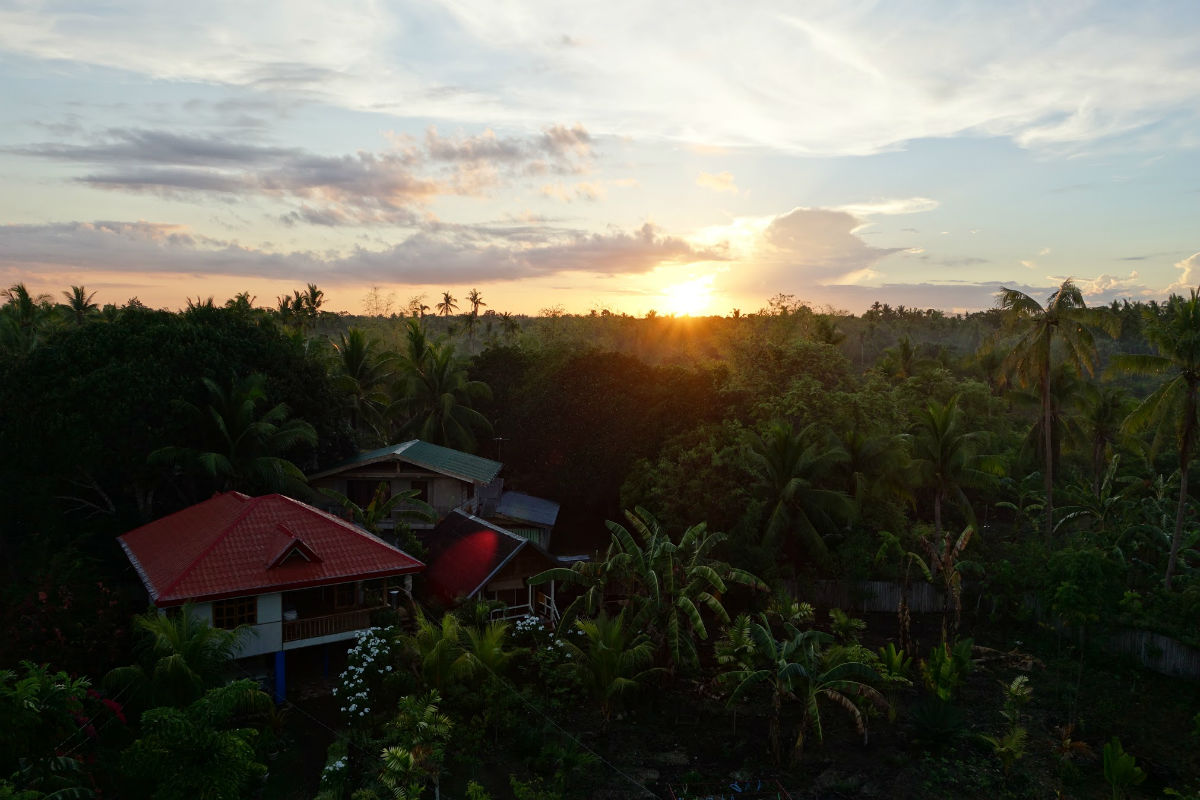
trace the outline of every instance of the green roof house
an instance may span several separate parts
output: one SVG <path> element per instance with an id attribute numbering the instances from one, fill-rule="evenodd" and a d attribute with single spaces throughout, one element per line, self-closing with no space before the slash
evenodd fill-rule
<path id="1" fill-rule="evenodd" d="M 389 495 L 412 489 L 418 490 L 418 498 L 434 507 L 439 520 L 458 508 L 474 509 L 484 504 L 494 505 L 499 499 L 502 482 L 498 477 L 502 463 L 419 440 L 410 441 L 365 452 L 353 458 L 308 476 L 310 484 L 316 489 L 329 488 L 341 493 L 360 506 L 369 504 L 380 484 L 387 484 Z M 433 527 L 432 524 L 410 523 L 413 528 Z"/>

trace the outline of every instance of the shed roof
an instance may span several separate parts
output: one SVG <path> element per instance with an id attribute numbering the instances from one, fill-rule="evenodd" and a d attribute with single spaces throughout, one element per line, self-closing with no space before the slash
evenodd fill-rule
<path id="1" fill-rule="evenodd" d="M 157 606 L 164 607 L 191 601 L 204 601 L 416 573 L 425 566 L 419 561 L 355 525 L 296 500 L 276 494 L 253 498 L 237 492 L 227 492 L 126 533 L 119 541 Z"/>
<path id="2" fill-rule="evenodd" d="M 501 497 L 496 509 L 496 514 L 515 520 L 526 522 L 542 527 L 553 527 L 556 521 L 560 507 L 558 503 L 518 492 L 512 491 L 505 491 Z"/>
<path id="3" fill-rule="evenodd" d="M 485 587 L 491 578 L 524 548 L 534 546 L 525 539 L 484 520 L 460 511 L 453 511 L 430 532 L 418 534 L 428 549 L 426 557 L 429 566 L 425 573 L 426 582 L 432 594 L 445 603 L 472 596 Z"/>
<path id="4" fill-rule="evenodd" d="M 386 461 L 403 461 L 445 475 L 469 482 L 488 483 L 496 477 L 502 467 L 502 463 L 420 440 L 410 441 L 365 452 L 327 469 L 308 476 L 314 479 L 334 474 L 348 469 Z"/>

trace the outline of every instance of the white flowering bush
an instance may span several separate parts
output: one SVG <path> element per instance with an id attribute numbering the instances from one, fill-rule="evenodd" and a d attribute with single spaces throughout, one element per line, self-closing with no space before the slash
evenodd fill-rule
<path id="1" fill-rule="evenodd" d="M 340 739 L 333 742 L 327 750 L 327 762 L 321 774 L 319 800 L 326 798 L 339 798 L 343 797 L 349 776 L 349 768 L 348 747 L 345 741 Z"/>
<path id="2" fill-rule="evenodd" d="M 379 695 L 395 671 L 397 640 L 397 631 L 393 628 L 374 627 L 358 632 L 355 644 L 348 653 L 348 662 L 340 677 L 340 684 L 332 690 L 340 705 L 340 709 L 348 718 L 352 725 L 366 720 L 383 699 Z"/>
<path id="3" fill-rule="evenodd" d="M 536 672 L 536 683 L 551 702 L 569 705 L 572 701 L 570 696 L 577 685 L 573 671 L 566 667 L 576 658 L 575 649 L 569 646 L 569 640 L 583 635 L 583 631 L 574 626 L 568 630 L 555 631 L 537 616 L 527 615 L 516 620 L 513 629 L 513 641 L 526 648 Z"/>

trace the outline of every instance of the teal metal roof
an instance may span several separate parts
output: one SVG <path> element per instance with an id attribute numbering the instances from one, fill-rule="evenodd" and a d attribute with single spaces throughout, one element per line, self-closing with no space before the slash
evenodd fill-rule
<path id="1" fill-rule="evenodd" d="M 502 496 L 496 509 L 496 513 L 511 519 L 522 521 L 545 527 L 554 527 L 559 511 L 559 504 L 544 499 L 513 491 L 505 491 Z"/>
<path id="2" fill-rule="evenodd" d="M 488 483 L 496 477 L 502 467 L 501 463 L 416 439 L 401 446 L 402 450 L 398 451 L 401 459 L 436 472 L 482 483 Z"/>
<path id="3" fill-rule="evenodd" d="M 351 468 L 384 461 L 404 461 L 434 472 L 470 482 L 488 483 L 496 477 L 503 465 L 499 462 L 419 440 L 411 441 L 361 453 L 357 456 L 308 477 L 320 478 Z"/>

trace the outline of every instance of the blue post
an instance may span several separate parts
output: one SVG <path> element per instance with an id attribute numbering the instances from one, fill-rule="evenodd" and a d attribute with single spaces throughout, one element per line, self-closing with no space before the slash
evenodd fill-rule
<path id="1" fill-rule="evenodd" d="M 277 704 L 285 702 L 286 696 L 286 674 L 285 663 L 286 655 L 285 651 L 280 650 L 275 653 L 274 699 Z"/>

